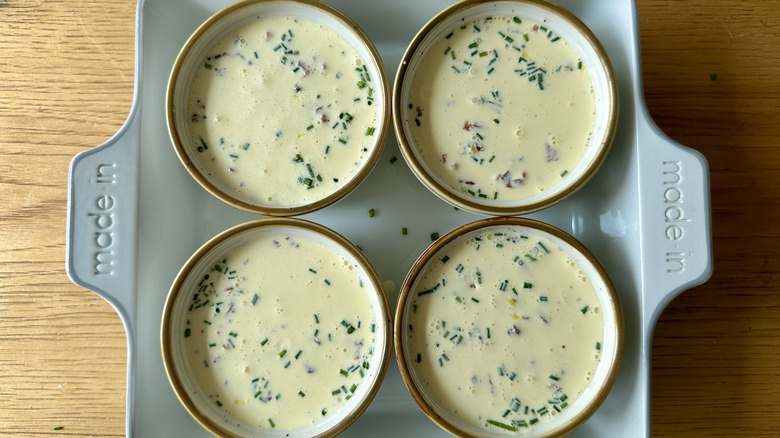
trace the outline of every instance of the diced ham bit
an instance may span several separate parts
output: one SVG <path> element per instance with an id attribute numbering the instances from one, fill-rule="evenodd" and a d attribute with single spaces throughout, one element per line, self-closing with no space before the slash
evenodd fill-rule
<path id="1" fill-rule="evenodd" d="M 472 123 L 468 121 L 467 120 L 464 124 L 463 129 L 467 131 L 471 131 L 474 129 L 478 129 L 482 128 L 482 126 L 476 122 Z"/>
<path id="2" fill-rule="evenodd" d="M 557 149 L 552 147 L 550 144 L 545 144 L 545 158 L 546 162 L 550 162 L 557 161 L 559 158 L 559 153 Z"/>
<path id="3" fill-rule="evenodd" d="M 266 41 L 272 38 L 273 36 L 272 32 L 269 31 L 265 33 L 265 39 Z"/>
<path id="4" fill-rule="evenodd" d="M 310 73 L 310 69 L 308 67 L 304 62 L 298 60 L 297 65 L 302 71 L 302 76 L 304 77 Z M 323 65 L 323 71 L 325 68 L 324 63 Z"/>
<path id="5" fill-rule="evenodd" d="M 511 188 L 517 186 L 523 185 L 525 179 L 527 175 L 525 171 L 521 171 L 519 175 L 512 175 L 509 170 L 495 177 L 497 181 L 501 181 L 507 188 Z"/>

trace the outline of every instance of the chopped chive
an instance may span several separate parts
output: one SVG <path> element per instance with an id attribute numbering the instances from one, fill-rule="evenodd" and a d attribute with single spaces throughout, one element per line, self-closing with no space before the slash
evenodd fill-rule
<path id="1" fill-rule="evenodd" d="M 394 164 L 397 160 L 397 158 L 398 157 L 394 156 L 390 158 L 390 164 Z"/>
<path id="2" fill-rule="evenodd" d="M 369 212 L 369 217 L 373 218 L 375 216 L 376 212 L 374 208 L 370 208 L 368 214 Z"/>
<path id="3" fill-rule="evenodd" d="M 345 320 L 341 320 L 341 325 L 345 327 L 347 329 L 347 333 L 350 334 L 351 334 L 355 331 L 355 327 L 353 326 Z"/>
<path id="4" fill-rule="evenodd" d="M 561 379 L 557 376 L 555 375 L 550 375 L 548 376 L 551 380 L 555 381 L 559 381 Z"/>
<path id="5" fill-rule="evenodd" d="M 297 359 L 298 359 L 301 354 L 302 354 L 302 350 L 300 350 L 295 354 L 294 358 Z"/>
<path id="6" fill-rule="evenodd" d="M 595 347 L 597 351 L 601 351 L 601 343 L 597 341 L 595 345 Z"/>
<path id="7" fill-rule="evenodd" d="M 348 376 L 349 375 L 348 371 L 344 370 L 345 369 L 341 369 L 340 368 L 339 373 L 344 376 Z"/>
<path id="8" fill-rule="evenodd" d="M 589 306 L 585 305 L 587 306 L 585 306 L 580 309 L 581 313 L 586 314 L 589 309 Z"/>
<path id="9" fill-rule="evenodd" d="M 275 424 L 271 418 L 269 418 L 268 421 L 272 428 L 275 428 Z"/>
<path id="10" fill-rule="evenodd" d="M 451 32 L 444 38 L 449 39 L 453 36 L 454 32 Z"/>
<path id="11" fill-rule="evenodd" d="M 235 332 L 231 331 L 230 333 L 229 331 L 229 336 L 233 337 L 237 337 L 239 335 Z"/>
<path id="12" fill-rule="evenodd" d="M 528 42 L 529 40 L 529 38 L 528 34 L 523 34 L 523 37 L 524 41 Z"/>
<path id="13" fill-rule="evenodd" d="M 513 17 L 513 22 L 517 24 L 521 24 L 522 22 L 522 20 L 518 17 L 514 16 L 516 17 Z"/>
<path id="14" fill-rule="evenodd" d="M 261 341 L 260 345 L 263 346 L 268 342 L 268 338 L 265 338 L 265 339 Z"/>
<path id="15" fill-rule="evenodd" d="M 319 324 L 319 321 L 318 314 L 314 314 L 314 318 L 316 323 Z"/>
<path id="16" fill-rule="evenodd" d="M 549 299 L 545 296 L 540 296 L 539 300 L 543 302 L 547 302 L 548 300 Z"/>
<path id="17" fill-rule="evenodd" d="M 299 391 L 298 394 L 301 397 L 305 397 L 306 395 L 303 391 Z"/>
<path id="18" fill-rule="evenodd" d="M 447 263 L 447 261 L 451 258 L 447 255 L 446 255 L 441 259 L 442 263 Z"/>
<path id="19" fill-rule="evenodd" d="M 52 429 L 56 431 L 62 430 L 65 428 L 62 426 L 57 426 Z"/>
<path id="20" fill-rule="evenodd" d="M 191 329 L 190 328 L 186 328 L 184 331 L 184 337 L 186 338 L 190 337 L 191 333 Z"/>
<path id="21" fill-rule="evenodd" d="M 511 432 L 517 431 L 517 428 L 513 426 L 508 425 L 504 423 L 489 419 L 487 421 L 488 424 L 504 429 L 508 431 L 513 431 Z"/>
<path id="22" fill-rule="evenodd" d="M 560 175 L 561 177 L 565 177 L 568 173 L 567 169 L 566 171 L 565 169 Z"/>
<path id="23" fill-rule="evenodd" d="M 331 285 L 331 284 L 330 280 L 326 279 L 325 278 L 324 283 L 329 286 Z"/>
<path id="24" fill-rule="evenodd" d="M 306 130 L 309 131 L 307 130 L 312 130 L 314 127 L 314 125 L 311 125 L 307 126 Z"/>
<path id="25" fill-rule="evenodd" d="M 432 232 L 430 236 L 432 241 L 434 241 L 438 239 L 439 237 L 439 233 L 437 232 Z"/>
<path id="26" fill-rule="evenodd" d="M 254 294 L 253 298 L 252 299 L 252 305 L 256 305 L 257 302 L 259 298 L 257 294 Z"/>
<path id="27" fill-rule="evenodd" d="M 279 357 L 281 358 L 285 356 L 287 352 L 287 350 L 285 349 L 283 350 L 279 353 Z"/>
<path id="28" fill-rule="evenodd" d="M 406 235 L 408 234 L 408 230 L 407 227 L 403 227 L 401 231 L 402 231 L 402 235 Z"/>
<path id="29" fill-rule="evenodd" d="M 366 136 L 372 136 L 374 134 L 375 130 L 375 128 L 373 127 L 368 127 L 366 131 Z"/>
<path id="30" fill-rule="evenodd" d="M 499 124 L 500 122 L 501 121 L 497 118 L 496 118 L 492 120 L 495 122 L 493 123 Z M 492 162 L 492 159 L 491 160 Z"/>
<path id="31" fill-rule="evenodd" d="M 217 399 L 215 403 L 218 407 L 222 407 L 223 404 L 218 400 Z"/>

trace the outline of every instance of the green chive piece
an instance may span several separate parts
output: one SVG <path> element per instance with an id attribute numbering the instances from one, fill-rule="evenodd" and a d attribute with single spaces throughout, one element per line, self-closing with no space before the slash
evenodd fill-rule
<path id="1" fill-rule="evenodd" d="M 256 305 L 257 302 L 259 298 L 257 294 L 254 294 L 253 298 L 252 299 L 252 305 Z"/>
<path id="2" fill-rule="evenodd" d="M 394 164 L 397 160 L 397 157 L 396 156 L 392 156 L 390 160 L 390 164 Z"/>
<path id="3" fill-rule="evenodd" d="M 551 380 L 555 381 L 559 381 L 561 379 L 557 376 L 555 375 L 550 375 L 548 376 Z"/>
<path id="4" fill-rule="evenodd" d="M 374 134 L 375 130 L 375 128 L 373 127 L 368 127 L 366 131 L 366 136 L 372 136 Z"/>
<path id="5" fill-rule="evenodd" d="M 298 394 L 301 397 L 305 397 L 306 395 L 303 391 L 299 391 Z"/>
<path id="6" fill-rule="evenodd" d="M 408 233 L 408 229 L 405 227 L 403 227 L 401 231 L 402 231 L 402 235 L 407 235 Z"/>
<path id="7" fill-rule="evenodd" d="M 186 338 L 190 337 L 191 333 L 191 332 L 190 328 L 186 328 L 184 331 L 184 337 Z"/>
<path id="8" fill-rule="evenodd" d="M 281 358 L 285 356 L 287 352 L 287 350 L 285 349 L 283 350 L 279 353 L 279 357 Z"/>
<path id="9" fill-rule="evenodd" d="M 513 426 L 508 425 L 504 423 L 489 419 L 488 421 L 487 419 L 487 424 L 488 424 L 504 429 L 508 431 L 513 431 L 511 432 L 517 431 L 517 428 Z"/>
<path id="10" fill-rule="evenodd" d="M 376 212 L 374 208 L 370 208 L 368 214 L 369 212 L 369 217 L 373 218 L 375 216 Z"/>
<path id="11" fill-rule="evenodd" d="M 522 20 L 518 17 L 514 16 L 516 17 L 513 17 L 513 22 L 517 24 L 521 24 L 522 22 Z"/>
<path id="12" fill-rule="evenodd" d="M 215 403 L 218 407 L 222 407 L 223 404 L 218 400 L 217 399 Z"/>
<path id="13" fill-rule="evenodd" d="M 589 309 L 589 306 L 585 305 L 587 306 L 585 306 L 580 309 L 581 313 L 586 314 Z"/>
<path id="14" fill-rule="evenodd" d="M 52 429 L 56 431 L 62 430 L 65 428 L 62 426 L 57 426 Z"/>
<path id="15" fill-rule="evenodd" d="M 437 232 L 432 232 L 430 236 L 431 240 L 434 241 L 438 239 L 439 237 L 439 233 Z"/>
<path id="16" fill-rule="evenodd" d="M 272 428 L 275 428 L 275 424 L 271 418 L 269 418 L 268 421 Z"/>
<path id="17" fill-rule="evenodd" d="M 340 369 L 339 371 L 341 375 L 346 376 L 350 375 L 349 374 L 348 371 L 344 370 L 345 369 Z"/>

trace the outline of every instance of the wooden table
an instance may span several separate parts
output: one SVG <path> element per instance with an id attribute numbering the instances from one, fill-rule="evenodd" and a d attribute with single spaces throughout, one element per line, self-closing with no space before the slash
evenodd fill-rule
<path id="1" fill-rule="evenodd" d="M 780 189 L 780 2 L 773 0 L 638 0 L 645 92 L 650 112 L 662 129 L 679 142 L 703 152 L 710 165 L 715 269 L 712 280 L 681 295 L 670 304 L 657 324 L 653 349 L 652 422 L 655 436 L 780 436 Z M 67 166 L 75 154 L 105 141 L 119 129 L 129 110 L 133 90 L 135 1 L 0 0 L 0 252 L 0 435 L 35 436 L 50 434 L 113 436 L 124 435 L 126 346 L 123 327 L 111 307 L 96 295 L 71 284 L 64 271 Z"/>

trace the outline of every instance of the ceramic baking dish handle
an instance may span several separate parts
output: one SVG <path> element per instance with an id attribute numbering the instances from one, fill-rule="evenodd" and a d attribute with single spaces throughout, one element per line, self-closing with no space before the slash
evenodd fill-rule
<path id="1" fill-rule="evenodd" d="M 712 256 L 709 179 L 707 162 L 699 152 L 678 144 L 665 135 L 648 117 L 640 118 L 638 125 L 639 153 L 640 209 L 642 225 L 642 280 L 645 315 L 645 322 L 651 329 L 658 316 L 669 301 L 681 292 L 706 281 L 712 273 Z"/>
<path id="2" fill-rule="evenodd" d="M 76 155 L 71 162 L 68 185 L 68 207 L 66 249 L 66 270 L 71 280 L 78 285 L 96 292 L 112 304 L 121 317 L 129 334 L 133 333 L 132 327 L 135 317 L 138 190 L 138 144 L 139 132 L 132 114 L 121 130 L 112 138 L 102 145 Z"/>

